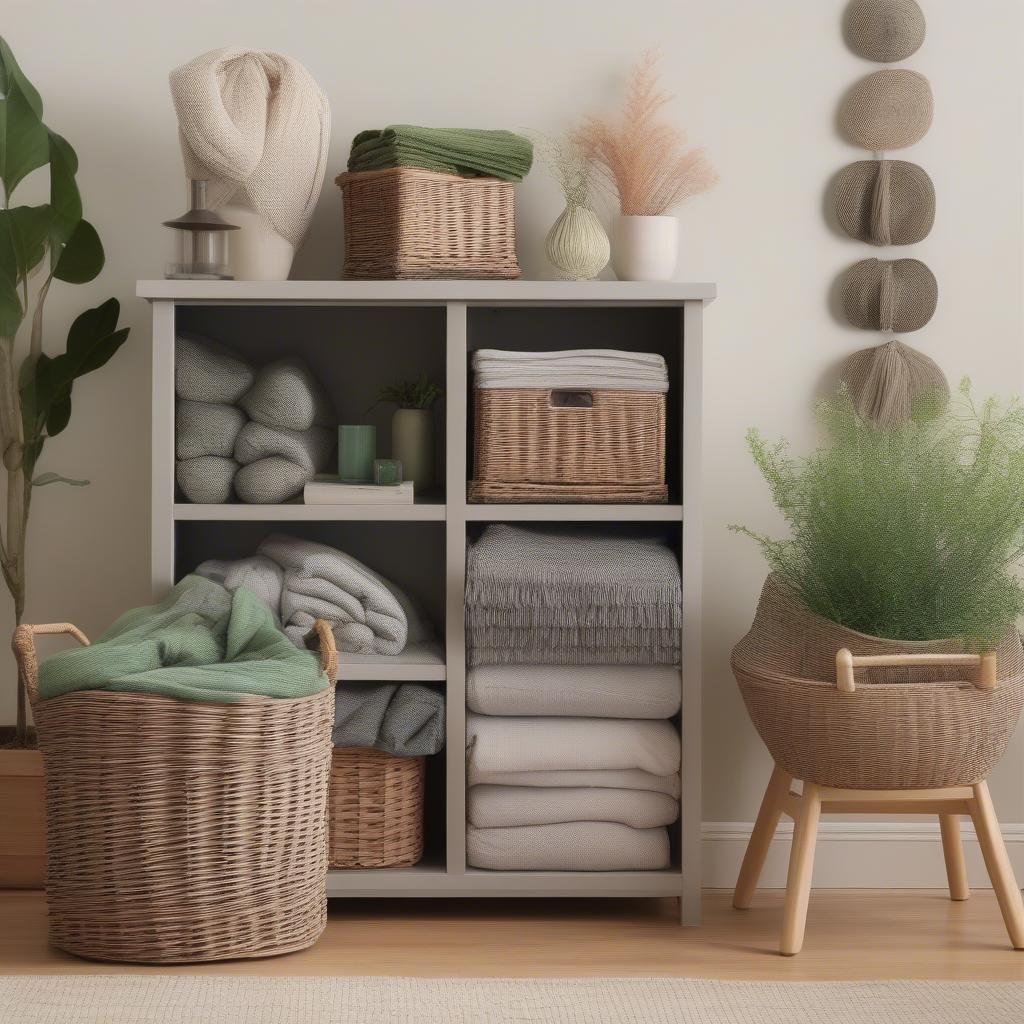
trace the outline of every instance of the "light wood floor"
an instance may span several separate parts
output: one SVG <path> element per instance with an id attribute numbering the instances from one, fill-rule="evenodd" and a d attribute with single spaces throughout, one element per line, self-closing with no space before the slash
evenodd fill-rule
<path id="1" fill-rule="evenodd" d="M 280 958 L 168 969 L 169 973 L 327 975 L 496 976 L 677 975 L 730 979 L 821 980 L 903 978 L 909 979 L 1024 980 L 1024 952 L 1012 953 L 991 891 L 975 892 L 967 903 L 953 903 L 941 891 L 819 891 L 812 894 L 804 953 L 787 959 L 776 953 L 783 895 L 777 891 L 758 894 L 751 911 L 733 911 L 728 893 L 706 893 L 704 905 L 705 923 L 700 929 L 680 929 L 674 901 L 332 900 L 328 930 L 314 949 Z M 41 892 L 0 891 L 0 973 L 122 973 L 154 969 L 89 963 L 49 949 L 46 942 L 45 901 Z"/>

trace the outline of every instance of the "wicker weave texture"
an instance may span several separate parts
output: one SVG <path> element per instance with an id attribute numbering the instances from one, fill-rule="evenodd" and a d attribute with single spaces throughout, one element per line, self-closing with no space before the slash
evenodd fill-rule
<path id="1" fill-rule="evenodd" d="M 591 407 L 560 407 L 553 403 L 551 390 L 540 388 L 474 389 L 474 476 L 469 496 L 478 501 L 529 500 L 665 502 L 665 394 L 633 390 L 593 389 Z"/>
<path id="2" fill-rule="evenodd" d="M 49 928 L 52 945 L 89 959 L 153 963 L 193 962 L 280 954 L 312 946 L 326 925 L 327 805 L 333 688 L 313 696 L 294 700 L 250 697 L 228 704 L 185 702 L 162 696 L 96 690 L 77 692 L 33 704 L 46 769 L 46 791 Z M 21 626 L 13 644 L 31 693 L 38 677 L 32 627 Z M 321 657 L 327 665 L 333 652 L 324 650 Z"/>
<path id="3" fill-rule="evenodd" d="M 335 178 L 343 194 L 344 222 L 344 279 L 507 279 L 521 276 L 516 254 L 514 183 L 487 177 L 464 178 L 408 166 L 377 171 L 344 173 Z"/>
<path id="4" fill-rule="evenodd" d="M 335 747 L 332 755 L 328 815 L 329 841 L 329 867 L 334 868 L 376 868 L 413 866 L 421 859 L 423 852 L 425 757 L 401 757 L 371 748 Z"/>
<path id="5" fill-rule="evenodd" d="M 858 669 L 855 693 L 840 693 L 835 684 L 835 653 L 844 646 L 858 656 L 903 653 L 959 653 L 964 649 L 958 641 L 906 643 L 865 636 L 811 614 L 785 585 L 770 575 L 764 587 L 752 628 L 732 653 L 732 667 L 753 723 L 777 764 L 796 778 L 838 788 L 890 790 L 939 788 L 974 784 L 987 778 L 1003 754 L 1024 705 L 1024 653 L 1016 630 L 1009 633 L 997 650 L 999 681 L 997 689 L 984 692 L 965 679 L 963 668 L 907 667 Z"/>

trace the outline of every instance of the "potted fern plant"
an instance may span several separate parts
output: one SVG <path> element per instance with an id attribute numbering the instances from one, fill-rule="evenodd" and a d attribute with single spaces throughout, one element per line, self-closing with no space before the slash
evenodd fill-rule
<path id="1" fill-rule="evenodd" d="M 6 42 L 0 37 L 0 181 L 4 203 L 0 212 L 0 439 L 7 500 L 0 517 L 0 571 L 13 602 L 16 624 L 23 621 L 27 591 L 26 537 L 34 492 L 45 485 L 87 484 L 38 467 L 46 440 L 63 432 L 70 420 L 72 388 L 75 380 L 102 367 L 124 343 L 129 329 L 118 327 L 119 303 L 113 298 L 80 314 L 69 327 L 64 351 L 52 356 L 45 351 L 44 303 L 53 283 L 81 284 L 93 280 L 103 268 L 104 252 L 95 228 L 83 216 L 82 202 L 75 178 L 79 162 L 71 144 L 44 124 L 42 99 L 20 67 Z M 0 732 L 0 800 L 8 841 L 0 858 L 0 886 L 41 884 L 43 868 L 42 760 L 29 729 L 26 690 L 20 677 L 17 684 L 17 719 L 14 728 Z M 43 167 L 49 171 L 49 201 L 35 205 L 13 205 L 14 192 L 28 175 Z"/>
<path id="2" fill-rule="evenodd" d="M 422 374 L 418 379 L 398 382 L 381 388 L 378 394 L 378 402 L 395 404 L 397 408 L 392 419 L 392 455 L 402 463 L 404 479 L 413 481 L 416 490 L 421 491 L 432 485 L 434 478 L 434 439 L 432 407 L 442 393 L 441 387 Z"/>

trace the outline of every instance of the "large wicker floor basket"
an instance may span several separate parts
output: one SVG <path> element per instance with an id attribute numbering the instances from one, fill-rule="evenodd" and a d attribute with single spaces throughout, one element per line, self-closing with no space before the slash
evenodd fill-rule
<path id="1" fill-rule="evenodd" d="M 49 932 L 53 946 L 90 959 L 153 963 L 194 962 L 278 954 L 309 947 L 326 926 L 326 816 L 333 692 L 329 689 L 301 700 L 250 696 L 231 704 L 189 702 L 155 695 L 97 690 L 77 692 L 33 703 L 46 775 Z M 34 634 L 68 632 L 87 642 L 73 626 L 18 627 L 13 646 L 32 697 L 38 681 Z M 331 671 L 335 651 L 330 632 L 319 623 L 324 664 Z"/>
<path id="2" fill-rule="evenodd" d="M 413 866 L 423 856 L 423 838 L 425 758 L 398 756 L 371 748 L 336 747 L 332 756 L 329 810 L 329 863 L 331 868 L 376 868 Z"/>
<path id="3" fill-rule="evenodd" d="M 474 469 L 468 498 L 482 502 L 583 502 L 662 503 L 668 499 L 665 478 L 666 395 L 649 391 L 598 389 L 578 393 L 585 400 L 578 404 L 572 400 L 577 393 L 538 388 L 475 388 L 474 393 Z"/>
<path id="4" fill-rule="evenodd" d="M 463 177 L 412 167 L 400 167 L 376 171 L 342 173 L 335 179 L 343 194 L 344 222 L 344 279 L 507 279 L 521 276 L 516 253 L 514 183 L 491 177 Z"/>
<path id="5" fill-rule="evenodd" d="M 911 666 L 858 668 L 853 692 L 845 692 L 837 686 L 836 654 L 846 648 L 855 656 L 883 656 L 911 654 L 962 654 L 964 645 L 955 641 L 910 643 L 874 638 L 847 629 L 812 614 L 782 582 L 770 576 L 765 584 L 752 628 L 732 653 L 732 667 L 753 722 L 777 764 L 795 778 L 837 788 L 881 790 L 939 788 L 971 785 L 986 779 L 1003 754 L 1024 706 L 1024 653 L 1016 629 L 1006 636 L 996 651 L 996 687 L 979 689 L 962 667 Z"/>

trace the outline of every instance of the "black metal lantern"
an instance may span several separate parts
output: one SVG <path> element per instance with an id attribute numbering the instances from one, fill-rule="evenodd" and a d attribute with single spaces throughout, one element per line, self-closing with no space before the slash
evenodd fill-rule
<path id="1" fill-rule="evenodd" d="M 215 212 L 207 208 L 207 180 L 191 180 L 191 208 L 184 216 L 163 223 L 176 231 L 176 260 L 168 265 L 165 276 L 171 279 L 209 279 L 230 280 L 233 276 L 228 269 L 228 232 L 238 230 L 238 225 L 229 224 Z"/>

